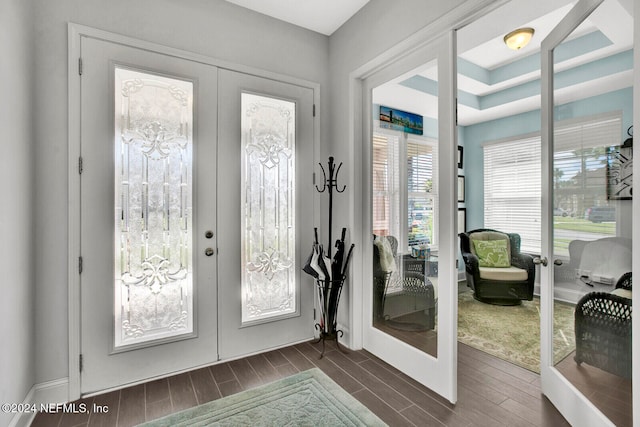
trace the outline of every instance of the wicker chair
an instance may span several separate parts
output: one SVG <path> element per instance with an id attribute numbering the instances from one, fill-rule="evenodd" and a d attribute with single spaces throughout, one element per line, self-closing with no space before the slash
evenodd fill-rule
<path id="1" fill-rule="evenodd" d="M 631 378 L 632 362 L 632 299 L 617 295 L 615 289 L 613 293 L 599 292 L 591 292 L 582 297 L 575 308 L 575 323 L 576 351 L 574 359 L 579 365 L 583 362 L 619 376 L 627 378 Z M 616 290 L 621 289 L 630 291 L 632 287 L 632 273 L 626 273 L 621 277 L 616 286 Z"/>
<path id="2" fill-rule="evenodd" d="M 433 285 L 425 275 L 416 271 L 406 271 L 399 273 L 392 273 L 384 271 L 381 267 L 378 249 L 374 244 L 373 269 L 374 293 L 374 321 L 384 321 L 389 326 L 396 329 L 407 330 L 427 330 L 435 328 L 435 294 Z M 405 323 L 388 318 L 385 314 L 385 305 L 389 288 L 394 280 L 401 281 L 401 295 L 417 298 L 422 302 L 422 306 L 426 307 L 423 318 L 419 325 L 412 323 Z M 392 236 L 386 236 L 389 242 L 395 259 L 397 260 L 397 251 L 398 243 L 396 238 Z"/>
<path id="3" fill-rule="evenodd" d="M 474 298 L 482 302 L 499 305 L 515 305 L 520 304 L 522 300 L 532 300 L 533 296 L 535 276 L 535 268 L 532 256 L 520 252 L 521 239 L 519 234 L 513 233 L 504 233 L 490 229 L 478 229 L 469 232 L 459 234 L 461 251 L 465 265 L 467 284 L 474 292 Z M 512 279 L 507 274 L 504 279 L 495 277 L 501 273 L 493 273 L 489 278 L 483 275 L 483 271 L 479 264 L 479 260 L 472 246 L 475 233 L 479 233 L 475 236 L 483 235 L 490 240 L 505 239 L 509 241 L 511 270 L 516 269 L 526 276 L 525 278 Z M 509 270 L 505 268 L 505 273 Z"/>

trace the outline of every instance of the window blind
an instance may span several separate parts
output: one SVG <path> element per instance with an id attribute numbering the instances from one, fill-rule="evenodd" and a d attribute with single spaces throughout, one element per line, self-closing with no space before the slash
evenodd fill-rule
<path id="1" fill-rule="evenodd" d="M 554 158 L 554 208 L 561 214 L 580 218 L 584 217 L 585 210 L 593 206 L 605 206 L 609 204 L 606 193 L 606 176 L 607 148 L 621 143 L 621 117 L 614 117 L 557 126 L 555 133 Z"/>
<path id="2" fill-rule="evenodd" d="M 437 183 L 437 145 L 413 140 L 407 140 L 407 201 L 408 207 L 407 211 L 408 217 L 408 246 L 418 245 L 424 243 L 437 244 L 436 233 L 436 227 Z"/>
<path id="3" fill-rule="evenodd" d="M 541 245 L 541 151 L 540 137 L 536 137 L 527 138 L 492 144 L 484 146 L 484 189 L 485 193 L 484 220 L 485 227 L 499 230 L 505 232 L 512 232 L 520 234 L 522 241 L 522 251 L 539 252 Z"/>
<path id="4" fill-rule="evenodd" d="M 522 251 L 541 253 L 541 144 L 540 135 L 535 136 L 488 144 L 484 148 L 484 227 L 520 234 L 522 239 Z M 622 131 L 621 115 L 616 113 L 556 123 L 554 132 L 553 199 L 554 215 L 567 216 L 582 219 L 587 208 L 594 206 L 608 206 L 606 194 L 606 152 L 608 147 L 620 144 Z M 582 239 L 590 239 L 585 234 Z"/>
<path id="5" fill-rule="evenodd" d="M 400 251 L 407 251 L 410 245 L 428 242 L 432 244 L 436 244 L 437 216 L 437 145 L 436 141 L 425 141 L 414 139 L 409 140 L 401 132 L 385 133 L 374 133 L 372 141 L 373 154 L 372 159 L 373 233 L 380 235 L 392 235 L 398 237 Z"/>
<path id="6" fill-rule="evenodd" d="M 374 134 L 372 143 L 373 151 L 372 179 L 373 201 L 372 211 L 373 217 L 373 234 L 399 236 L 399 177 L 397 171 L 399 167 L 398 138 L 396 137 L 378 134 Z"/>

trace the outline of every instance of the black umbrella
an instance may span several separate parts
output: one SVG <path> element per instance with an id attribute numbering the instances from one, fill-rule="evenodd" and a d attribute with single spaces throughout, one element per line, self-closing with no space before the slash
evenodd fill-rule
<path id="1" fill-rule="evenodd" d="M 352 252 L 355 246 L 355 244 L 352 244 L 350 247 L 346 260 L 344 264 L 344 267 L 342 272 L 342 276 L 345 276 L 351 256 L 352 256 Z"/>
<path id="2" fill-rule="evenodd" d="M 309 274 L 315 278 L 319 278 L 319 271 L 314 268 L 313 264 L 317 264 L 317 262 L 314 262 L 314 257 L 318 257 L 318 251 L 317 247 L 318 245 L 318 241 L 317 228 L 314 228 L 315 239 L 312 246 L 312 250 L 303 267 L 303 271 Z"/>
<path id="3" fill-rule="evenodd" d="M 334 256 L 332 264 L 332 276 L 334 280 L 340 279 L 341 277 L 343 261 L 344 261 L 344 244 L 346 232 L 346 228 L 343 228 L 342 231 L 341 239 L 336 241 L 335 246 L 337 250 Z"/>

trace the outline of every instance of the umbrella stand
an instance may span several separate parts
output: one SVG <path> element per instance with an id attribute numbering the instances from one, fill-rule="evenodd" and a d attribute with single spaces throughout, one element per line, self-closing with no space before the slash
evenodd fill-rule
<path id="1" fill-rule="evenodd" d="M 320 322 L 314 326 L 319 332 L 319 338 L 315 343 L 322 341 L 323 346 L 320 358 L 324 356 L 325 340 L 334 340 L 339 351 L 345 352 L 339 345 L 338 338 L 343 336 L 343 331 L 337 329 L 337 314 L 339 302 L 352 247 L 346 260 L 344 260 L 344 242 L 346 229 L 343 229 L 341 239 L 334 243 L 338 249 L 336 257 L 328 268 L 333 274 L 323 279 L 317 278 L 316 283 L 318 291 L 321 313 Z M 328 260 L 331 260 L 332 242 L 332 229 L 333 191 L 340 193 L 345 192 L 346 186 L 338 189 L 337 178 L 342 162 L 336 167 L 333 157 L 329 157 L 327 171 L 320 162 L 323 175 L 322 189 L 316 184 L 317 191 L 321 193 L 328 192 L 329 198 L 328 240 L 327 251 Z"/>
<path id="2" fill-rule="evenodd" d="M 344 277 L 340 279 L 326 280 L 316 280 L 319 295 L 321 312 L 320 322 L 315 324 L 315 329 L 319 331 L 319 336 L 317 340 L 313 342 L 314 344 L 322 341 L 322 352 L 319 358 L 323 357 L 325 349 L 325 340 L 335 341 L 337 347 L 341 352 L 346 353 L 340 346 L 338 338 L 343 336 L 343 331 L 337 328 L 337 310 L 341 292 L 344 282 Z"/>

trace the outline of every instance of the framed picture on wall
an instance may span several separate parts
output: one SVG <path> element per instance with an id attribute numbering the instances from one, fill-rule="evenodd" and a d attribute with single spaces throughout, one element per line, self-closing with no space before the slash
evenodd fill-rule
<path id="1" fill-rule="evenodd" d="M 464 203 L 465 201 L 465 177 L 460 175 L 458 177 L 458 185 L 457 189 L 458 195 L 458 202 L 460 203 Z"/>
<path id="2" fill-rule="evenodd" d="M 466 208 L 459 208 L 458 211 L 458 219 L 457 217 L 458 225 L 458 233 L 466 232 Z"/>
<path id="3" fill-rule="evenodd" d="M 462 146 L 458 146 L 458 168 L 461 169 L 463 168 L 463 148 Z"/>

